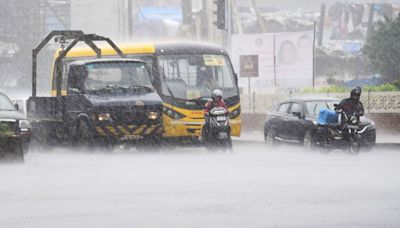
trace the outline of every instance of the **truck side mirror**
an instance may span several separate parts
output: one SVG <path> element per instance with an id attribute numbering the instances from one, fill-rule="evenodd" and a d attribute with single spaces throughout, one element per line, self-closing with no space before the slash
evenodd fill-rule
<path id="1" fill-rule="evenodd" d="M 18 103 L 15 103 L 14 106 L 17 111 L 21 111 L 19 109 L 19 107 Z"/>

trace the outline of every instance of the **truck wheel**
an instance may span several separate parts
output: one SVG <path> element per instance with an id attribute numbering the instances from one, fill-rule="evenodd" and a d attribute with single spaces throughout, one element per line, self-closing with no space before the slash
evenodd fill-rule
<path id="1" fill-rule="evenodd" d="M 158 136 L 151 136 L 153 137 L 146 138 L 138 142 L 137 141 L 136 149 L 139 151 L 158 152 L 160 151 L 161 143 L 161 138 Z"/>
<path id="2" fill-rule="evenodd" d="M 18 139 L 17 144 L 15 148 L 15 159 L 18 163 L 19 162 L 23 163 L 24 161 L 24 155 L 22 142 L 23 141 L 19 140 Z"/>
<path id="3" fill-rule="evenodd" d="M 82 119 L 78 121 L 77 132 L 76 137 L 78 145 L 84 148 L 89 148 L 93 146 L 94 142 L 94 137 L 89 125 L 87 121 Z"/>

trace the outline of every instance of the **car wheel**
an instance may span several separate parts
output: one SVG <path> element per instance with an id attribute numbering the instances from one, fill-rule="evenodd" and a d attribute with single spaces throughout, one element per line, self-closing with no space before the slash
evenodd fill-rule
<path id="1" fill-rule="evenodd" d="M 303 142 L 303 148 L 308 151 L 314 149 L 315 145 L 315 141 L 311 132 L 309 131 L 304 135 Z"/>
<path id="2" fill-rule="evenodd" d="M 267 131 L 264 135 L 265 143 L 268 145 L 274 146 L 278 144 L 277 143 L 274 132 L 270 130 L 271 131 Z"/>

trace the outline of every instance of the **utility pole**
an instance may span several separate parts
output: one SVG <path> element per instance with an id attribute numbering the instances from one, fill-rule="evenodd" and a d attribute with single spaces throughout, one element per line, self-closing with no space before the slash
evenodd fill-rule
<path id="1" fill-rule="evenodd" d="M 128 15 L 128 37 L 131 38 L 132 38 L 133 34 L 133 25 L 132 8 L 132 0 L 128 0 L 128 8 L 127 6 L 128 13 L 127 11 Z"/>
<path id="2" fill-rule="evenodd" d="M 209 41 L 214 41 L 214 26 L 213 19 L 213 14 L 212 5 L 213 7 L 212 1 L 214 0 L 207 0 L 205 1 L 206 5 L 205 6 L 207 18 L 208 37 Z"/>
<path id="3" fill-rule="evenodd" d="M 326 6 L 323 2 L 321 5 L 321 10 L 319 24 L 318 29 L 319 27 L 318 36 L 318 46 L 322 46 L 323 40 L 324 25 L 325 17 Z"/>
<path id="4" fill-rule="evenodd" d="M 242 34 L 243 34 L 243 26 L 238 13 L 236 0 L 231 0 L 231 17 L 232 23 L 234 23 L 236 30 L 237 28 L 237 33 Z"/>
<path id="5" fill-rule="evenodd" d="M 368 38 L 373 30 L 373 27 L 374 13 L 375 4 L 373 3 L 372 3 L 368 6 L 370 7 L 369 10 L 368 26 L 367 27 L 367 36 Z"/>
<path id="6" fill-rule="evenodd" d="M 315 90 L 315 48 L 316 32 L 316 21 L 314 21 L 313 42 L 312 59 L 312 86 L 314 92 Z"/>
<path id="7" fill-rule="evenodd" d="M 188 25 L 192 25 L 192 4 L 191 0 L 181 0 L 182 14 L 182 24 Z"/>
<path id="8" fill-rule="evenodd" d="M 258 7 L 257 9 L 256 1 L 254 0 L 252 0 L 252 4 L 254 8 L 257 18 L 260 29 L 262 33 L 265 33 L 266 31 L 266 27 L 264 23 L 264 19 L 259 12 Z"/>

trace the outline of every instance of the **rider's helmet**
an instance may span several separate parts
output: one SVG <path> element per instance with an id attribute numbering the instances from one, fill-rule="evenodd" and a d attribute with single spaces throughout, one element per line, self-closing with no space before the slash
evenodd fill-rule
<path id="1" fill-rule="evenodd" d="M 358 101 L 359 101 L 361 94 L 362 90 L 361 87 L 358 86 L 356 87 L 355 88 L 351 90 L 351 99 Z"/>
<path id="2" fill-rule="evenodd" d="M 220 100 L 222 99 L 223 93 L 221 90 L 217 89 L 216 89 L 212 91 L 212 99 L 215 100 L 219 99 Z"/>

